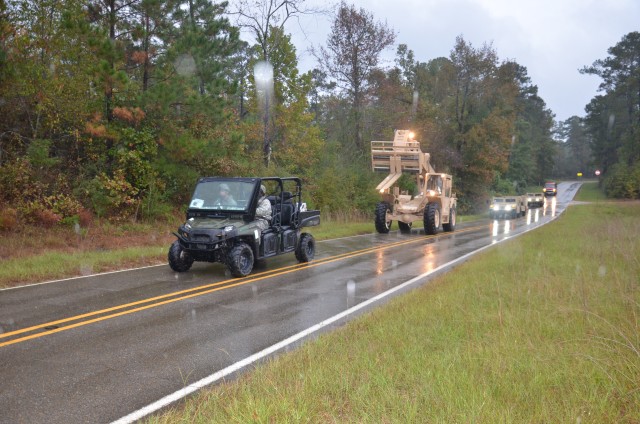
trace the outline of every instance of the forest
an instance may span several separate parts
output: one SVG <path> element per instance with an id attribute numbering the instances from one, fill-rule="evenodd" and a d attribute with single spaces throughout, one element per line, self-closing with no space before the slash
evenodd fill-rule
<path id="1" fill-rule="evenodd" d="M 239 0 L 233 3 L 195 0 L 0 0 L 0 229 L 10 229 L 21 223 L 48 226 L 89 222 L 94 217 L 115 221 L 160 219 L 184 210 L 198 176 L 298 176 L 303 178 L 305 199 L 325 214 L 372 214 L 378 196 L 373 187 L 384 177 L 371 172 L 369 144 L 371 140 L 392 140 L 394 129 L 412 129 L 438 171 L 453 174 L 459 213 L 483 213 L 489 195 L 522 192 L 549 179 L 575 178 L 578 172 L 591 177 L 599 169 L 601 185 L 610 197 L 640 198 L 640 32 L 627 33 L 607 54 L 575 73 L 598 75 L 602 80 L 599 92 L 585 108 L 586 115 L 557 123 L 524 66 L 501 58 L 490 42 L 476 47 L 459 35 L 446 58 L 418 59 L 409 45 L 396 44 L 397 31 L 367 11 L 342 1 L 332 12 L 311 9 L 304 0 Z M 331 13 L 331 29 L 324 45 L 312 47 L 318 66 L 303 73 L 286 24 L 300 14 Z M 396 52 L 393 65 L 384 67 L 380 59 L 384 51 Z M 252 43 L 241 40 L 241 32 L 251 34 Z"/>

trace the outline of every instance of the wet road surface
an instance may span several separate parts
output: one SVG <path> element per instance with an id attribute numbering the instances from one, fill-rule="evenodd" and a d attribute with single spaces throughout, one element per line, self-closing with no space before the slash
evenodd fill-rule
<path id="1" fill-rule="evenodd" d="M 486 220 L 458 225 L 455 232 L 426 237 L 421 229 L 414 229 L 411 234 L 375 234 L 318 242 L 314 262 L 299 265 L 292 254 L 271 259 L 246 278 L 230 279 L 222 265 L 198 263 L 187 273 L 174 273 L 167 265 L 66 280 L 0 291 L 0 423 L 94 423 L 111 422 L 353 307 L 371 299 L 472 252 L 542 225 L 557 217 L 574 197 L 580 183 L 560 183 L 558 197 L 548 198 L 544 208 L 530 209 L 526 217 L 510 220 Z M 424 284 L 431 276 L 425 276 L 405 290 Z"/>

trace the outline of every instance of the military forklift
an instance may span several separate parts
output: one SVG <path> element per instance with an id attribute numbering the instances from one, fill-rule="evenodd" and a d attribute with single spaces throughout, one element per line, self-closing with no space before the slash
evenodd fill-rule
<path id="1" fill-rule="evenodd" d="M 457 200 L 452 188 L 452 175 L 437 173 L 430 163 L 430 154 L 422 152 L 420 144 L 415 138 L 414 133 L 408 130 L 395 130 L 394 141 L 371 141 L 372 170 L 376 172 L 388 172 L 387 177 L 376 187 L 382 199 L 376 206 L 375 215 L 375 228 L 381 234 L 389 233 L 393 221 L 397 221 L 400 233 L 410 233 L 414 221 L 422 221 L 425 233 L 429 235 L 436 234 L 440 228 L 450 233 L 455 230 Z M 416 176 L 418 193 L 412 194 L 402 191 L 396 184 L 403 174 L 411 174 Z"/>

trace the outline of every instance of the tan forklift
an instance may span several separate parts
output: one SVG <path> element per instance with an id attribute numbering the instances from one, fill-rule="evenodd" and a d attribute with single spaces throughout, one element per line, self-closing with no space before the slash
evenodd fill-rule
<path id="1" fill-rule="evenodd" d="M 457 200 L 452 191 L 452 175 L 437 173 L 430 163 L 430 154 L 422 152 L 419 142 L 414 139 L 414 134 L 408 130 L 395 130 L 394 141 L 371 141 L 372 170 L 378 172 L 388 172 L 388 176 L 376 187 L 381 196 L 381 201 L 377 204 L 375 212 L 375 228 L 380 233 L 389 233 L 393 221 L 397 221 L 401 233 L 410 233 L 413 222 L 422 220 L 425 233 L 431 235 L 436 234 L 441 226 L 444 231 L 450 232 L 455 230 Z M 404 173 L 416 175 L 418 191 L 415 195 L 400 191 L 400 187 L 395 184 Z"/>

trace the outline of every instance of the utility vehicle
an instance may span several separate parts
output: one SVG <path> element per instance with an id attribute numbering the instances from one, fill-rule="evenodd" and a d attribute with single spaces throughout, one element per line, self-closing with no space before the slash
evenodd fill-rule
<path id="1" fill-rule="evenodd" d="M 320 225 L 320 210 L 306 210 L 306 204 L 302 202 L 302 184 L 300 179 L 295 177 L 284 178 L 274 177 L 263 178 L 253 177 L 205 177 L 199 179 L 186 213 L 186 221 L 174 234 L 177 238 L 170 247 L 168 254 L 169 265 L 175 272 L 184 272 L 190 269 L 194 261 L 217 262 L 225 264 L 234 277 L 243 277 L 251 273 L 256 261 L 290 252 L 294 253 L 299 262 L 310 262 L 315 254 L 315 240 L 311 234 L 301 231 L 305 227 Z M 265 230 L 265 221 L 256 215 L 261 185 L 265 185 L 267 198 L 272 206 L 272 217 Z"/>

